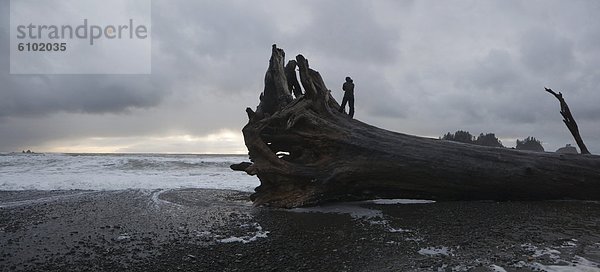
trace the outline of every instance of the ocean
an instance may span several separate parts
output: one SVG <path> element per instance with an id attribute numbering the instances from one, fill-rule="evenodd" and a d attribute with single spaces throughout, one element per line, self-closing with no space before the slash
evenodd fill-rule
<path id="1" fill-rule="evenodd" d="M 260 183 L 257 177 L 250 176 L 242 172 L 237 172 L 228 168 L 231 164 L 249 160 L 247 155 L 207 155 L 185 154 L 78 154 L 44 153 L 27 154 L 19 153 L 0 153 L 0 191 L 39 190 L 114 190 L 137 189 L 180 189 L 184 188 L 225 189 L 252 192 Z"/>

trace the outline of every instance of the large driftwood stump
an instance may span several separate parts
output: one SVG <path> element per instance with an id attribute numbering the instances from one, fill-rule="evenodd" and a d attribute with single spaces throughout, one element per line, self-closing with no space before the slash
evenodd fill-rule
<path id="1" fill-rule="evenodd" d="M 413 136 L 389 131 L 368 125 L 337 111 L 339 105 L 331 95 L 318 72 L 310 68 L 307 60 L 300 54 L 296 58 L 300 71 L 300 81 L 306 93 L 295 100 L 291 97 L 284 69 L 285 53 L 274 45 L 265 80 L 265 88 L 260 97 L 260 103 L 255 112 L 248 107 L 249 122 L 243 129 L 244 140 L 249 152 L 251 162 L 232 166 L 251 175 L 257 175 L 262 183 L 251 197 L 255 204 L 289 208 L 316 204 L 328 201 L 354 200 L 378 198 L 414 198 L 440 200 L 497 200 L 600 199 L 600 156 L 541 153 L 479 146 Z"/>

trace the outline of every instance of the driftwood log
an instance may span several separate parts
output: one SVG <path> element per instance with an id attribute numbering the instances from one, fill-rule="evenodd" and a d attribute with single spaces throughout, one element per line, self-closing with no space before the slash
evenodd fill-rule
<path id="1" fill-rule="evenodd" d="M 563 117 L 563 121 L 571 133 L 579 147 L 582 154 L 590 154 L 589 150 L 588 150 L 583 141 L 580 135 L 577 123 L 572 115 L 570 110 L 561 92 L 557 93 L 550 89 L 545 87 L 545 91 L 551 94 L 559 101 L 560 105 L 560 113 Z"/>
<path id="2" fill-rule="evenodd" d="M 262 183 L 251 197 L 255 204 L 287 208 L 319 204 L 328 201 L 341 201 L 380 198 L 410 198 L 440 200 L 497 200 L 600 199 L 600 156 L 569 154 L 543 153 L 480 146 L 414 136 L 384 130 L 350 118 L 344 113 L 338 112 L 339 105 L 331 95 L 319 73 L 309 67 L 308 60 L 299 54 L 296 58 L 304 94 L 294 99 L 291 95 L 284 67 L 285 53 L 274 45 L 265 80 L 265 87 L 256 110 L 247 109 L 249 120 L 242 131 L 251 162 L 233 165 L 233 169 L 243 171 L 251 175 L 257 175 Z"/>

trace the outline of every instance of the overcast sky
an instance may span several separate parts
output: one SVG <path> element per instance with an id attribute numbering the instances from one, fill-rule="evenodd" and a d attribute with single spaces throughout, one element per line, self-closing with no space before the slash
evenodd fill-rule
<path id="1" fill-rule="evenodd" d="M 533 136 L 541 140 L 546 150 L 551 151 L 574 141 L 561 120 L 558 101 L 543 90 L 545 86 L 562 91 L 578 123 L 583 138 L 592 153 L 600 152 L 600 1 L 499 0 L 495 1 L 355 1 L 240 1 L 152 0 L 152 75 L 9 75 L 9 0 L 0 1 L 0 151 L 101 152 L 246 153 L 240 130 L 247 121 L 245 107 L 257 105 L 273 42 L 283 49 L 290 58 L 301 52 L 309 59 L 312 67 L 320 72 L 338 101 L 342 96 L 341 86 L 346 76 L 352 76 L 356 85 L 356 119 L 390 130 L 436 138 L 447 132 L 467 130 L 474 134 L 494 132 L 506 146 L 515 146 L 515 139 Z"/>

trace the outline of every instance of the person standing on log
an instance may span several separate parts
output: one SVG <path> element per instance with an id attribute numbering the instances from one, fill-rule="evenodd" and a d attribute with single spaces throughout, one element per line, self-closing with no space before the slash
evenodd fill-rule
<path id="1" fill-rule="evenodd" d="M 343 84 L 342 89 L 345 92 L 339 112 L 343 112 L 347 102 L 349 105 L 349 114 L 350 118 L 353 118 L 354 112 L 354 85 L 353 81 L 350 77 L 346 77 L 346 82 Z"/>
<path id="2" fill-rule="evenodd" d="M 284 69 L 289 88 L 290 94 L 293 93 L 296 98 L 301 97 L 302 93 L 301 87 L 297 79 L 296 72 L 297 62 L 294 60 L 290 60 Z"/>

